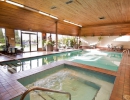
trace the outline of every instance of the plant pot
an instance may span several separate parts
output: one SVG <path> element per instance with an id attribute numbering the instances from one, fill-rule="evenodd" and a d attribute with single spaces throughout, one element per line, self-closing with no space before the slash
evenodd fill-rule
<path id="1" fill-rule="evenodd" d="M 53 46 L 51 45 L 47 45 L 46 47 L 46 51 L 53 51 Z"/>
<path id="2" fill-rule="evenodd" d="M 43 51 L 46 51 L 46 47 L 43 47 Z"/>
<path id="3" fill-rule="evenodd" d="M 78 49 L 78 44 L 75 44 L 74 47 L 74 49 Z"/>

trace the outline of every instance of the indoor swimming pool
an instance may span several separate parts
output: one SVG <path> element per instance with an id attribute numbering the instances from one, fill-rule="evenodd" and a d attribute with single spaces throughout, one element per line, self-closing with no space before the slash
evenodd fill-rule
<path id="1" fill-rule="evenodd" d="M 42 87 L 55 90 L 68 92 L 71 94 L 72 100 L 109 100 L 113 87 L 115 79 L 115 77 L 113 76 L 108 75 L 92 71 L 88 70 L 84 70 L 84 69 L 65 64 L 63 65 L 57 66 L 57 67 L 46 70 L 43 72 L 37 73 L 30 76 L 25 77 L 18 80 L 22 85 L 26 86 L 28 89 L 34 86 Z M 30 92 L 29 97 L 28 95 L 28 100 L 61 100 L 62 97 L 62 100 L 68 100 L 68 96 L 64 94 L 60 94 L 56 93 L 45 92 L 37 90 L 38 91 L 34 91 Z M 16 98 L 13 100 L 17 100 Z"/>
<path id="2" fill-rule="evenodd" d="M 120 64 L 121 58 L 122 60 L 122 55 L 121 53 L 113 52 L 107 52 L 91 50 L 89 51 L 79 50 L 75 50 L 75 51 L 59 53 L 47 55 L 36 57 L 31 58 L 21 59 L 22 62 L 20 66 L 20 63 L 16 61 L 2 62 L 1 61 L 0 65 L 4 65 L 4 68 L 8 70 L 11 73 L 15 73 L 31 69 L 35 68 L 40 66 L 49 64 L 53 62 L 65 60 L 74 62 L 82 64 L 96 67 L 105 69 L 115 71 L 117 71 Z"/>

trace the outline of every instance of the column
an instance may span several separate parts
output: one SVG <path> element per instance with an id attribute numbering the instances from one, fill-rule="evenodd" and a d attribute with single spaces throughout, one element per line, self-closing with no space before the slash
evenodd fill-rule
<path id="1" fill-rule="evenodd" d="M 58 21 L 54 22 L 56 23 L 56 27 L 55 31 L 56 35 L 56 49 L 54 50 L 58 51 L 58 40 L 57 27 Z"/>

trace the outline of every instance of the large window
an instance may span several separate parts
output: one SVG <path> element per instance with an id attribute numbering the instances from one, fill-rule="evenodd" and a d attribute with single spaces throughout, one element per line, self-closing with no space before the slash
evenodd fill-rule
<path id="1" fill-rule="evenodd" d="M 38 32 L 38 48 L 42 48 L 42 33 L 40 32 Z"/>
<path id="2" fill-rule="evenodd" d="M 69 46 L 67 47 L 72 47 L 73 43 L 71 43 L 75 41 L 73 40 L 77 41 L 75 39 L 77 38 L 75 36 L 61 35 L 58 34 L 58 47 L 60 48 L 65 47 Z M 52 41 L 55 41 L 56 43 L 56 34 L 51 34 Z M 46 36 L 47 40 L 50 35 L 50 33 L 46 33 Z"/>
<path id="3" fill-rule="evenodd" d="M 6 45 L 5 33 L 5 29 L 4 28 L 0 28 L 0 51 L 2 51 Z"/>
<path id="4" fill-rule="evenodd" d="M 17 48 L 21 48 L 21 31 L 19 30 L 15 30 L 15 45 Z"/>
<path id="5" fill-rule="evenodd" d="M 130 36 L 128 35 L 124 35 L 126 36 L 121 36 L 113 40 L 115 41 L 126 42 L 130 41 Z"/>
<path id="6" fill-rule="evenodd" d="M 56 34 L 51 33 L 53 34 L 51 34 L 52 41 L 55 41 L 56 39 Z M 50 35 L 50 33 L 46 33 L 46 38 L 47 40 Z"/>

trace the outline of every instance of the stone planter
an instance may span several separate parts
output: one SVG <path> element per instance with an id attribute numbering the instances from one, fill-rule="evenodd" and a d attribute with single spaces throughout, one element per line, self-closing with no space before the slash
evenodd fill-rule
<path id="1" fill-rule="evenodd" d="M 46 47 L 46 51 L 53 51 L 53 46 L 51 45 L 47 45 Z"/>
<path id="2" fill-rule="evenodd" d="M 75 44 L 74 47 L 74 49 L 78 49 L 78 44 Z"/>

